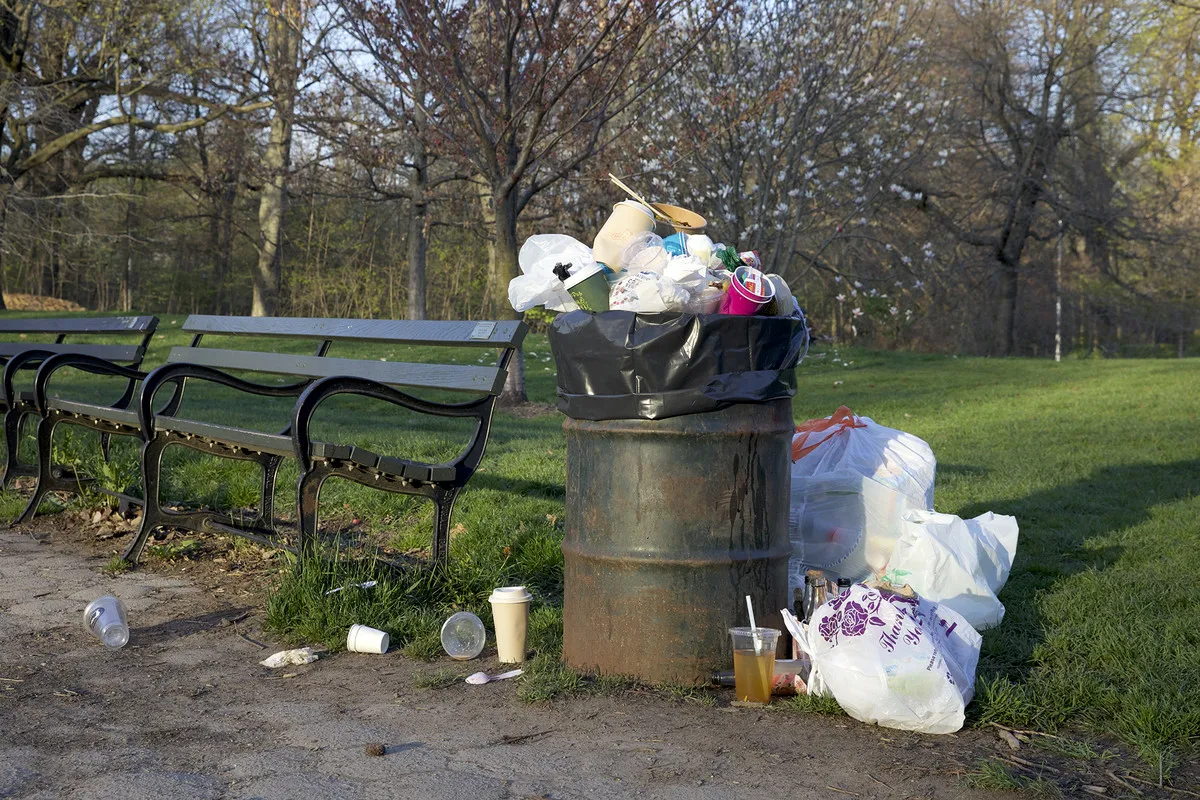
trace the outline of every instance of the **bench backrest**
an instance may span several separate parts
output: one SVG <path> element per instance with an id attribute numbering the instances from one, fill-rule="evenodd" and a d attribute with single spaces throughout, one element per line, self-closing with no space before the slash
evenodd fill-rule
<path id="1" fill-rule="evenodd" d="M 52 354 L 68 352 L 89 355 L 119 363 L 135 365 L 140 364 L 150 340 L 157 327 L 158 317 L 143 316 L 0 318 L 0 337 L 5 337 L 7 341 L 0 341 L 0 363 L 25 351 L 36 350 Z M 89 335 L 122 336 L 137 336 L 140 340 L 138 344 L 111 344 L 77 343 L 77 339 Z M 30 337 L 54 337 L 53 341 L 41 341 Z"/>
<path id="2" fill-rule="evenodd" d="M 519 347 L 528 329 L 523 323 L 514 320 L 491 322 L 332 319 L 314 318 L 233 317 L 207 315 L 189 315 L 181 330 L 194 334 L 192 346 L 172 348 L 167 363 L 189 363 L 223 369 L 318 378 L 341 375 L 367 378 L 393 386 L 499 395 L 506 379 L 507 354 Z M 332 357 L 326 355 L 331 345 L 338 341 L 404 345 L 449 346 L 502 349 L 507 353 L 493 366 L 412 363 Z M 203 336 L 208 335 L 301 338 L 320 342 L 313 356 L 199 347 Z"/>

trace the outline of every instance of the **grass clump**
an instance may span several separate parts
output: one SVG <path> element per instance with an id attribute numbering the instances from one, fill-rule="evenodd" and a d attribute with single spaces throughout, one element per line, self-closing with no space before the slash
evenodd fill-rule
<path id="1" fill-rule="evenodd" d="M 443 689 L 460 682 L 468 675 L 450 668 L 440 668 L 420 672 L 414 675 L 412 683 L 415 688 L 431 690 Z"/>
<path id="2" fill-rule="evenodd" d="M 110 576 L 114 576 L 122 574 L 133 568 L 133 564 L 119 555 L 113 555 L 104 566 L 103 571 Z"/>
<path id="3" fill-rule="evenodd" d="M 1029 738 L 1029 743 L 1033 746 L 1056 756 L 1084 761 L 1110 761 L 1114 755 L 1109 749 L 1098 753 L 1090 741 L 1077 740 L 1058 736 L 1034 736 Z"/>
<path id="4" fill-rule="evenodd" d="M 968 786 L 975 789 L 1001 791 L 1020 791 L 1035 797 L 1050 798 L 1059 798 L 1063 795 L 1056 783 L 1040 777 L 1029 777 L 1013 773 L 1001 762 L 989 759 L 978 762 L 975 771 L 966 775 L 964 781 Z"/>
<path id="5" fill-rule="evenodd" d="M 525 665 L 526 673 L 521 678 L 517 691 L 518 697 L 528 703 L 546 702 L 554 699 L 581 693 L 587 689 L 587 683 L 582 675 L 564 664 L 560 655 L 547 653 L 535 657 Z"/>
<path id="6" fill-rule="evenodd" d="M 773 698 L 768 708 L 788 711 L 810 713 L 825 715 L 840 715 L 845 714 L 837 702 L 832 696 L 795 695 L 790 697 L 782 698 Z"/>

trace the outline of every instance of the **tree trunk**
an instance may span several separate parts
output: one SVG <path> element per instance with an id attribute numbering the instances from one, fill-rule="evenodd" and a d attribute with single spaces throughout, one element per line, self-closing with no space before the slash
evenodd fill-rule
<path id="1" fill-rule="evenodd" d="M 3 255 L 5 248 L 5 238 L 9 195 L 7 191 L 0 191 L 0 311 L 7 310 L 4 294 L 6 283 L 4 276 L 4 270 Z"/>
<path id="2" fill-rule="evenodd" d="M 407 318 L 415 320 L 427 319 L 426 294 L 426 267 L 428 244 L 428 201 L 427 197 L 428 181 L 428 161 L 424 142 L 417 136 L 413 151 L 412 208 L 409 222 L 408 251 L 408 275 Z"/>
<path id="3" fill-rule="evenodd" d="M 491 205 L 494 216 L 494 234 L 488 280 L 489 313 L 497 319 L 517 319 L 521 316 L 508 303 L 507 287 L 510 281 L 518 275 L 517 220 L 517 199 L 514 193 L 493 195 Z M 503 406 L 512 406 L 527 402 L 527 397 L 524 376 L 523 349 L 518 349 L 510 364 L 504 388 L 497 402 Z"/>
<path id="4" fill-rule="evenodd" d="M 127 180 L 127 196 L 125 205 L 124 228 L 124 274 L 121 281 L 121 310 L 127 313 L 133 308 L 133 273 L 134 255 L 133 234 L 135 213 L 133 196 L 136 186 L 136 179 L 131 176 Z M 137 156 L 137 128 L 131 125 L 128 130 L 129 140 L 127 150 L 127 157 L 130 163 L 135 163 Z M 129 100 L 131 114 L 137 115 L 138 95 L 134 94 Z"/>
<path id="5" fill-rule="evenodd" d="M 43 275 L 43 285 L 40 294 L 45 297 L 55 297 L 60 280 L 61 266 L 60 260 L 59 231 L 62 215 L 62 207 L 61 192 L 51 203 L 52 210 L 50 216 L 50 227 L 48 241 L 49 250 L 48 255 L 47 268 Z"/>
<path id="6" fill-rule="evenodd" d="M 274 113 L 271 122 L 269 139 L 264 156 L 267 178 L 261 193 L 259 211 L 260 244 L 258 261 L 254 272 L 252 316 L 269 316 L 277 314 L 280 282 L 281 235 L 289 172 L 295 98 L 298 79 L 298 61 L 301 17 L 300 0 L 280 0 L 269 8 L 266 68 L 273 94 Z"/>
<path id="7" fill-rule="evenodd" d="M 1013 264 L 1003 264 L 1003 269 L 1001 277 L 1001 285 L 999 315 L 1000 341 L 1000 350 L 999 355 L 1005 356 L 1015 355 L 1016 343 L 1016 335 L 1015 331 L 1017 302 L 1019 284 L 1017 267 Z"/>

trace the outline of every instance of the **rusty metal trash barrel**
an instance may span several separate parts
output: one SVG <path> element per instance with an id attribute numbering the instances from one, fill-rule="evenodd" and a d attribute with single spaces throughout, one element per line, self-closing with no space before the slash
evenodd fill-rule
<path id="1" fill-rule="evenodd" d="M 733 660 L 728 627 L 747 624 L 744 596 L 751 595 L 760 625 L 783 629 L 779 609 L 787 606 L 789 539 L 790 444 L 794 428 L 790 400 L 778 400 L 762 405 L 740 404 L 715 412 L 653 420 L 566 420 L 567 450 L 564 623 L 564 656 L 568 666 L 590 672 L 631 675 L 652 683 L 705 684 L 715 669 L 728 669 Z"/>
<path id="2" fill-rule="evenodd" d="M 809 338 L 803 318 L 572 312 L 556 318 L 550 336 L 558 371 L 558 408 L 566 413 L 567 469 L 564 556 L 564 659 L 570 667 L 592 673 L 630 675 L 651 683 L 706 684 L 714 669 L 728 669 L 733 659 L 728 627 L 747 624 L 744 597 L 751 595 L 760 625 L 782 628 L 779 610 L 788 606 L 790 447 L 794 426 L 790 402 L 795 389 L 794 369 Z"/>

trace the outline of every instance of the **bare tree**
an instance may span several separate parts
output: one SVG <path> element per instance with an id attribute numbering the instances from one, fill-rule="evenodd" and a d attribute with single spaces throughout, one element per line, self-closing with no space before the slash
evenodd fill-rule
<path id="1" fill-rule="evenodd" d="M 266 106 L 252 95 L 227 86 L 192 94 L 178 84 L 180 75 L 207 68 L 189 52 L 180 28 L 189 16 L 189 6 L 153 2 L 73 4 L 57 0 L 0 0 L 0 65 L 4 79 L 0 86 L 0 211 L 5 223 L 14 193 L 31 192 L 48 198 L 50 267 L 43 290 L 54 291 L 61 281 L 56 272 L 60 263 L 57 227 L 68 191 L 105 172 L 110 177 L 131 173 L 106 164 L 88 149 L 89 143 L 108 134 L 139 131 L 161 134 L 180 134 L 225 116 L 250 114 Z M 90 173 L 90 164 L 101 164 L 100 173 Z M 0 227 L 0 249 L 4 230 Z"/>
<path id="2" fill-rule="evenodd" d="M 260 195 L 259 214 L 260 239 L 258 259 L 253 276 L 252 316 L 270 316 L 276 314 L 280 284 L 281 235 L 291 161 L 294 113 L 300 68 L 299 58 L 304 22 L 300 0 L 268 0 L 264 60 L 264 70 L 273 107 L 268 140 L 263 159 L 266 175 Z"/>
<path id="3" fill-rule="evenodd" d="M 517 273 L 517 220 L 536 195 L 565 178 L 624 131 L 611 123 L 637 105 L 688 50 L 673 22 L 683 0 L 621 0 L 615 3 L 578 0 L 343 0 L 357 35 L 394 74 L 411 77 L 405 88 L 421 111 L 429 106 L 415 93 L 416 79 L 439 111 L 427 121 L 448 150 L 482 179 L 491 230 L 491 256 L 487 292 L 489 314 L 500 316 L 513 314 L 506 301 L 507 284 Z M 501 402 L 512 403 L 524 400 L 523 373 L 517 363 Z M 687 32 L 690 43 L 702 37 L 712 25 L 711 15 Z"/>
<path id="4" fill-rule="evenodd" d="M 1112 3 L 1077 0 L 1036 0 L 1026 3 L 974 0 L 951 6 L 940 51 L 948 54 L 944 64 L 948 92 L 961 98 L 951 142 L 965 154 L 954 167 L 908 183 L 921 205 L 960 240 L 992 262 L 996 303 L 995 355 L 1011 355 L 1017 352 L 1018 301 L 1029 243 L 1057 235 L 1057 220 L 1074 210 L 1068 221 L 1091 241 L 1090 257 L 1107 264 L 1107 228 L 1112 222 L 1112 174 L 1099 159 L 1106 145 L 1097 139 L 1105 117 L 1120 110 L 1128 67 L 1121 64 L 1122 48 L 1143 21 L 1135 5 L 1118 15 Z M 1069 152 L 1075 148 L 1075 201 L 1068 201 Z M 1123 157 L 1136 156 L 1136 148 Z"/>

